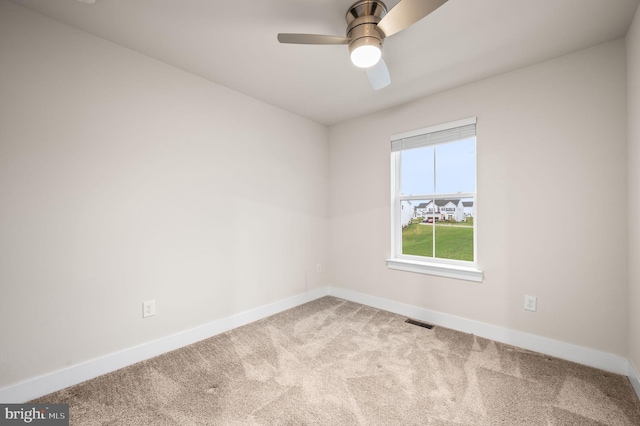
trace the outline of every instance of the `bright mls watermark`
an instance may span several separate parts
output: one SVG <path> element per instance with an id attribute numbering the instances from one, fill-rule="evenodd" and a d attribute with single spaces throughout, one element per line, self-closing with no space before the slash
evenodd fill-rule
<path id="1" fill-rule="evenodd" d="M 28 424 L 42 426 L 69 426 L 69 404 L 0 404 L 0 426 L 11 425 L 24 425 Z"/>

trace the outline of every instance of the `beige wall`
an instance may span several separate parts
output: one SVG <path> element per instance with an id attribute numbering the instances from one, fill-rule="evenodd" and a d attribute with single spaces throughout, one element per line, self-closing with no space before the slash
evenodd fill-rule
<path id="1" fill-rule="evenodd" d="M 627 35 L 627 66 L 628 88 L 628 142 L 629 146 L 628 165 L 629 236 L 629 355 L 629 359 L 636 372 L 640 374 L 640 262 L 640 224 L 638 220 L 640 209 L 640 7 L 636 13 L 632 26 Z"/>
<path id="2" fill-rule="evenodd" d="M 0 387 L 121 350 L 323 286 L 322 274 L 316 274 L 316 264 L 326 262 L 328 223 L 328 129 L 141 55 L 34 14 L 5 1 L 0 3 L 0 342 Z M 143 321 L 141 301 L 155 298 L 158 315 Z"/>
<path id="3" fill-rule="evenodd" d="M 628 342 L 627 288 L 626 89 L 624 41 L 620 40 L 436 95 L 397 108 L 333 126 L 330 132 L 330 207 L 331 229 L 329 281 L 332 285 L 461 317 L 625 356 Z M 477 209 L 479 265 L 486 274 L 482 284 L 386 269 L 385 260 L 390 254 L 390 179 L 389 135 L 477 115 L 478 195 Z M 538 296 L 538 311 L 534 313 L 523 310 L 524 294 Z"/>

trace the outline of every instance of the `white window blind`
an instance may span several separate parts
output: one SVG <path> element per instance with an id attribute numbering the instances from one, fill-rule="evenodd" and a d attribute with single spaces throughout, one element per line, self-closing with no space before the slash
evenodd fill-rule
<path id="1" fill-rule="evenodd" d="M 430 145 L 452 142 L 476 136 L 476 122 L 475 117 L 450 123 L 446 126 L 453 126 L 450 127 L 435 126 L 431 128 L 422 129 L 407 133 L 392 136 L 391 145 L 391 151 L 394 152 L 422 147 Z"/>

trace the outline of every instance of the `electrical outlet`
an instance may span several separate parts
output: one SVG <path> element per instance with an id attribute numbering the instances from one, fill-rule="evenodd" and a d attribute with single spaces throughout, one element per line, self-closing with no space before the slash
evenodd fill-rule
<path id="1" fill-rule="evenodd" d="M 151 300 L 143 302 L 143 318 L 148 318 L 146 317 L 154 316 L 156 312 L 155 309 L 155 300 Z"/>
<path id="2" fill-rule="evenodd" d="M 525 310 L 534 311 L 534 313 L 537 309 L 537 297 L 533 296 L 525 295 L 524 300 L 524 308 Z"/>

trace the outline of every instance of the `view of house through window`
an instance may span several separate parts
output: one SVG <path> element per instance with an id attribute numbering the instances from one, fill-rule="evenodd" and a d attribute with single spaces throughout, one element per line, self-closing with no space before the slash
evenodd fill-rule
<path id="1" fill-rule="evenodd" d="M 396 257 L 418 260 L 452 262 L 475 262 L 476 156 L 475 119 L 467 119 L 412 134 L 392 140 L 394 204 L 394 239 Z"/>

